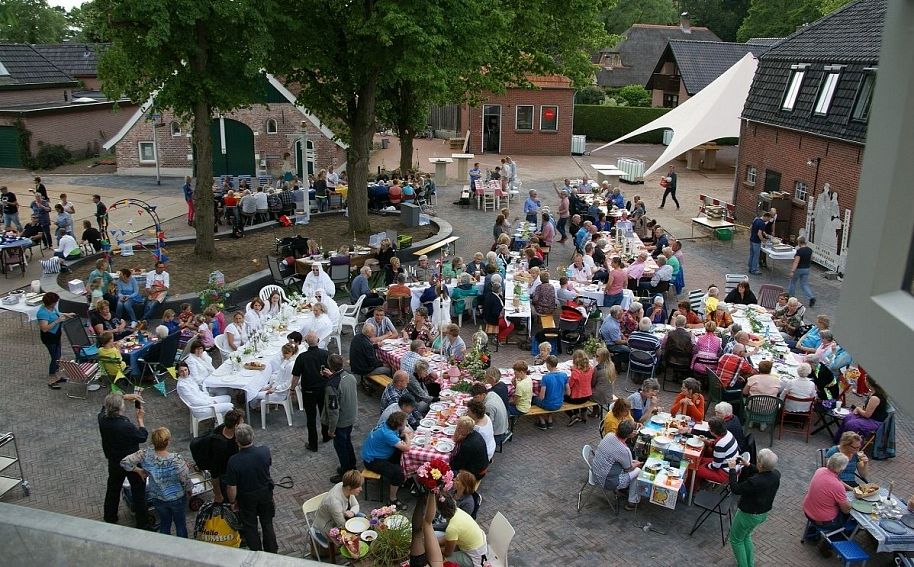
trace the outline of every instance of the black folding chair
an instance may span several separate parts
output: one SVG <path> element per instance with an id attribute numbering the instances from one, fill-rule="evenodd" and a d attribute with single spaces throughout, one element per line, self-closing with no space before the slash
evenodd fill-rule
<path id="1" fill-rule="evenodd" d="M 93 339 L 89 337 L 88 333 L 81 317 L 75 317 L 68 319 L 62 323 L 63 330 L 72 349 L 77 362 L 95 361 L 97 358 L 97 349 L 92 348 L 96 346 Z M 93 354 L 87 353 L 90 349 L 96 352 Z"/>
<path id="2" fill-rule="evenodd" d="M 170 377 L 174 378 L 169 370 L 174 368 L 178 347 L 178 343 L 181 335 L 179 331 L 172 333 L 158 344 L 152 347 L 147 355 L 137 360 L 142 366 L 142 375 L 146 374 L 147 370 L 150 371 L 154 379 L 154 388 L 162 393 L 163 396 L 167 396 L 168 391 L 166 385 L 166 379 Z"/>
<path id="3" fill-rule="evenodd" d="M 699 491 L 693 500 L 693 504 L 702 510 L 689 533 L 690 537 L 711 515 L 718 515 L 721 534 L 722 547 L 726 544 L 726 540 L 729 534 L 732 518 L 731 511 L 732 497 L 729 485 L 724 485 L 720 492 L 705 490 Z M 727 527 L 725 532 L 724 525 L 724 519 L 725 515 L 727 519 Z"/>

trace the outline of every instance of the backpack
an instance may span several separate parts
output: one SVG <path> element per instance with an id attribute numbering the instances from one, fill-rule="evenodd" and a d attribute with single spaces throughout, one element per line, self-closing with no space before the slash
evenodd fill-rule
<path id="1" fill-rule="evenodd" d="M 210 470 L 212 467 L 212 433 L 207 433 L 191 440 L 189 447 L 191 454 L 197 467 L 202 470 Z"/>

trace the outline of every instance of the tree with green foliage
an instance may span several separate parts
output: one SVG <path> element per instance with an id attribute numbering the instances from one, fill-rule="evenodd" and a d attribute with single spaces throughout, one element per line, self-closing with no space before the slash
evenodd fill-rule
<path id="1" fill-rule="evenodd" d="M 615 0 L 612 6 L 604 12 L 602 17 L 606 31 L 611 34 L 621 34 L 636 23 L 647 24 L 659 24 L 666 25 L 678 21 L 678 14 L 677 9 L 672 0 Z"/>
<path id="2" fill-rule="evenodd" d="M 206 259 L 215 253 L 212 196 L 212 144 L 210 128 L 214 113 L 225 113 L 251 105 L 263 95 L 263 63 L 274 29 L 270 20 L 271 6 L 262 0 L 194 0 L 94 0 L 92 24 L 101 36 L 109 38 L 111 42 L 99 61 L 99 75 L 105 92 L 112 100 L 125 96 L 134 102 L 143 103 L 154 96 L 152 110 L 171 110 L 178 119 L 191 123 L 196 181 L 194 197 L 196 224 L 195 253 Z"/>
<path id="3" fill-rule="evenodd" d="M 68 25 L 67 35 L 69 40 L 77 42 L 96 43 L 107 43 L 108 39 L 102 36 L 94 26 L 94 22 L 98 17 L 95 13 L 98 8 L 96 3 L 90 1 L 80 6 L 76 6 L 67 12 L 66 17 Z"/>
<path id="4" fill-rule="evenodd" d="M 3 0 L 0 4 L 0 41 L 18 43 L 56 43 L 61 41 L 65 38 L 67 31 L 67 19 L 64 10 L 58 7 L 51 7 L 46 0 Z"/>
<path id="5" fill-rule="evenodd" d="M 819 11 L 822 16 L 827 15 L 843 7 L 853 0 L 820 0 L 819 5 Z"/>
<path id="6" fill-rule="evenodd" d="M 732 42 L 736 41 L 739 28 L 745 18 L 750 4 L 750 0 L 681 0 L 679 4 L 680 9 L 689 13 L 693 24 L 707 27 L 724 41 Z"/>
<path id="7" fill-rule="evenodd" d="M 606 93 L 604 89 L 596 85 L 592 85 L 576 91 L 575 104 L 596 105 L 602 105 L 606 97 Z"/>
<path id="8" fill-rule="evenodd" d="M 740 27 L 737 34 L 737 41 L 744 42 L 753 37 L 785 37 L 795 31 L 801 25 L 815 21 L 821 17 L 819 4 L 821 0 L 752 0 L 746 17 Z"/>
<path id="9" fill-rule="evenodd" d="M 637 84 L 631 84 L 623 87 L 619 89 L 615 96 L 617 101 L 624 100 L 626 105 L 632 107 L 649 107 L 651 104 L 651 93 L 644 86 Z"/>
<path id="10" fill-rule="evenodd" d="M 296 38 L 296 50 L 275 51 L 267 67 L 300 86 L 298 101 L 327 123 L 348 143 L 347 166 L 350 183 L 348 198 L 350 229 L 362 235 L 369 233 L 367 186 L 371 142 L 380 113 L 390 111 L 385 120 L 392 120 L 394 102 L 403 102 L 414 133 L 430 101 L 445 100 L 459 102 L 472 100 L 485 91 L 500 92 L 508 85 L 527 85 L 527 74 L 562 73 L 582 85 L 594 72 L 587 53 L 606 42 L 597 16 L 603 9 L 606 0 L 571 0 L 561 3 L 545 0 L 442 0 L 434 3 L 421 0 L 361 0 L 343 3 L 333 0 L 301 0 L 275 15 L 287 36 Z M 401 162 L 411 163 L 411 150 L 401 153 Z"/>

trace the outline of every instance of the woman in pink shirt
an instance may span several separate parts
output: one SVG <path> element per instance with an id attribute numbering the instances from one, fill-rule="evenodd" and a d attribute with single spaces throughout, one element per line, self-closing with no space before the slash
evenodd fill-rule
<path id="1" fill-rule="evenodd" d="M 628 277 L 626 272 L 622 268 L 622 262 L 620 258 L 614 257 L 611 262 L 611 269 L 604 292 L 604 298 L 603 307 L 611 307 L 615 305 L 621 305 L 623 298 L 623 290 L 626 286 Z"/>
<path id="2" fill-rule="evenodd" d="M 592 385 L 593 369 L 585 351 L 579 349 L 574 351 L 569 382 L 569 395 L 564 396 L 567 403 L 577 404 L 588 401 L 592 394 Z M 579 422 L 586 423 L 586 409 L 567 411 L 571 419 L 568 424 L 569 427 Z"/>
<path id="3" fill-rule="evenodd" d="M 705 333 L 697 338 L 692 359 L 691 366 L 694 373 L 698 375 L 705 375 L 707 368 L 715 369 L 719 359 L 722 342 L 721 338 L 716 335 L 717 326 L 714 321 L 708 321 L 704 323 Z"/>
<path id="4" fill-rule="evenodd" d="M 804 498 L 802 506 L 805 515 L 814 525 L 817 530 L 829 531 L 842 527 L 846 521 L 851 509 L 844 486 L 839 477 L 840 473 L 844 470 L 848 462 L 847 456 L 839 452 L 829 457 L 825 467 L 818 468 L 813 476 L 807 493 Z"/>

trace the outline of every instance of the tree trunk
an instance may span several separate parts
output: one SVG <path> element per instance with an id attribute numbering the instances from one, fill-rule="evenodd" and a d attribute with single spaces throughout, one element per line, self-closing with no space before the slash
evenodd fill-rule
<path id="1" fill-rule="evenodd" d="M 214 219 L 213 195 L 212 141 L 210 131 L 212 109 L 207 101 L 201 99 L 194 102 L 192 141 L 195 152 L 194 160 L 196 179 L 194 198 L 196 239 L 195 244 L 195 254 L 199 257 L 206 259 L 212 258 L 215 252 L 214 234 L 215 230 Z M 190 62 L 191 67 L 202 76 L 206 70 L 208 46 L 207 29 L 205 22 L 198 21 L 196 25 L 196 34 L 197 48 Z"/>
<path id="2" fill-rule="evenodd" d="M 359 90 L 357 101 L 349 105 L 352 110 L 349 114 L 350 145 L 347 154 L 347 166 L 349 181 L 348 205 L 350 230 L 363 235 L 369 234 L 371 229 L 368 217 L 368 201 L 367 188 L 369 173 L 369 162 L 376 117 L 377 74 L 368 80 Z"/>
<path id="3" fill-rule="evenodd" d="M 412 160 L 414 149 L 414 132 L 407 128 L 397 127 L 400 146 L 400 170 L 402 176 L 406 176 L 407 172 L 415 168 L 415 164 Z"/>

